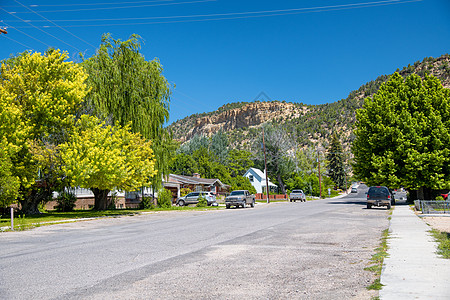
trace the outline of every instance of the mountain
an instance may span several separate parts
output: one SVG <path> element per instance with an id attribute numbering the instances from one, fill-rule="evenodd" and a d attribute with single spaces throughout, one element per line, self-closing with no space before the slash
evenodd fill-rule
<path id="1" fill-rule="evenodd" d="M 260 126 L 267 122 L 273 122 L 282 125 L 296 142 L 299 146 L 305 146 L 319 144 L 326 146 L 329 135 L 335 130 L 340 134 L 344 148 L 348 149 L 354 137 L 352 132 L 355 121 L 355 111 L 362 107 L 364 98 L 369 97 L 376 93 L 381 84 L 389 79 L 389 75 L 381 75 L 376 79 L 363 85 L 357 90 L 351 92 L 346 99 L 342 99 L 336 102 L 319 105 L 308 105 L 300 103 L 290 103 L 283 101 L 259 102 L 239 102 L 226 104 L 213 112 L 192 115 L 173 123 L 168 127 L 173 133 L 175 139 L 183 143 L 189 140 L 195 135 L 204 135 L 209 136 L 221 130 L 227 134 L 232 145 L 237 148 L 246 148 L 250 147 L 257 135 L 261 133 Z M 414 73 L 423 78 L 428 73 L 440 79 L 444 87 L 450 88 L 450 55 L 446 54 L 436 58 L 429 57 L 396 71 L 404 77 Z"/>

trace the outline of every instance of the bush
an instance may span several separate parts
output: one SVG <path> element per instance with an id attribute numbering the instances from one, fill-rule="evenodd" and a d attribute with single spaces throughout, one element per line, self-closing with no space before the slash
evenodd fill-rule
<path id="1" fill-rule="evenodd" d="M 438 196 L 434 199 L 438 201 L 442 201 L 445 199 L 441 196 Z"/>
<path id="2" fill-rule="evenodd" d="M 192 190 L 188 188 L 182 188 L 180 191 L 180 193 L 181 197 L 185 196 L 190 193 L 192 192 Z"/>
<path id="3" fill-rule="evenodd" d="M 198 202 L 196 206 L 197 207 L 207 207 L 207 199 L 201 196 L 198 198 Z"/>
<path id="4" fill-rule="evenodd" d="M 146 197 L 144 196 L 141 201 L 139 205 L 140 209 L 154 209 L 155 207 L 153 197 L 149 196 Z"/>
<path id="5" fill-rule="evenodd" d="M 158 206 L 161 208 L 168 208 L 172 207 L 172 192 L 164 188 L 158 192 Z"/>
<path id="6" fill-rule="evenodd" d="M 77 200 L 75 194 L 68 192 L 61 192 L 56 200 L 57 203 L 56 210 L 64 212 L 73 211 Z"/>

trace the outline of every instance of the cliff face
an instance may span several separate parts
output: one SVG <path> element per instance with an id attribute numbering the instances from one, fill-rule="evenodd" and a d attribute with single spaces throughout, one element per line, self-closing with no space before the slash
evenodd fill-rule
<path id="1" fill-rule="evenodd" d="M 281 121 L 288 116 L 293 117 L 299 117 L 307 111 L 307 107 L 299 107 L 291 103 L 273 102 L 252 102 L 254 103 L 249 103 L 240 108 L 233 109 L 209 116 L 200 117 L 195 120 L 193 126 L 186 136 L 180 137 L 180 141 L 188 140 L 196 134 L 201 134 L 209 136 L 221 130 L 226 132 L 235 130 L 236 129 L 258 126 L 274 119 L 279 119 Z"/>
<path id="2" fill-rule="evenodd" d="M 192 115 L 174 123 L 169 126 L 173 133 L 175 139 L 183 143 L 197 134 L 201 135 L 210 136 L 220 130 L 224 131 L 230 137 L 233 145 L 242 145 L 254 139 L 256 135 L 256 128 L 269 121 L 281 124 L 297 139 L 297 143 L 303 145 L 319 143 L 326 140 L 333 131 L 337 131 L 344 139 L 343 144 L 350 145 L 353 139 L 352 133 L 356 110 L 362 107 L 364 98 L 372 96 L 378 89 L 382 83 L 388 80 L 389 75 L 383 75 L 363 85 L 357 90 L 351 92 L 347 98 L 331 103 L 320 105 L 306 105 L 274 101 L 270 102 L 235 103 L 227 104 L 214 112 Z M 426 74 L 430 74 L 438 78 L 445 88 L 450 88 L 450 55 L 447 54 L 437 58 L 429 57 L 396 71 L 405 78 L 414 73 L 422 77 Z"/>

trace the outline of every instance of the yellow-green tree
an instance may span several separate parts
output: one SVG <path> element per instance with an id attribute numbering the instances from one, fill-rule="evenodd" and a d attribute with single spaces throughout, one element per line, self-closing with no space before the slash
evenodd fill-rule
<path id="1" fill-rule="evenodd" d="M 10 157 L 13 152 L 13 147 L 7 143 L 6 139 L 0 140 L 0 207 L 6 207 L 13 203 L 17 199 L 20 185 L 19 177 L 12 175 L 12 170 L 13 166 Z"/>
<path id="2" fill-rule="evenodd" d="M 52 49 L 43 54 L 39 53 L 25 52 L 7 60 L 1 62 L 0 77 L 0 138 L 5 139 L 11 147 L 10 158 L 12 166 L 11 171 L 12 176 L 18 177 L 20 181 L 20 194 L 18 199 L 24 212 L 28 214 L 39 213 L 37 207 L 40 202 L 51 196 L 51 188 L 47 181 L 51 176 L 43 171 L 33 157 L 31 145 L 42 147 L 50 145 L 56 145 L 62 141 L 74 123 L 74 114 L 88 91 L 84 82 L 87 76 L 79 65 L 72 62 L 67 61 L 67 53 L 62 53 L 58 50 Z"/>
<path id="3" fill-rule="evenodd" d="M 60 146 L 60 151 L 63 162 L 63 170 L 68 177 L 71 185 L 91 189 L 95 197 L 94 209 L 101 210 L 107 209 L 110 203 L 107 195 L 113 189 L 128 191 L 132 191 L 151 184 L 150 179 L 156 173 L 154 156 L 151 146 L 151 142 L 143 139 L 139 133 L 132 133 L 130 124 L 123 127 L 118 124 L 111 126 L 99 121 L 96 117 L 84 115 L 77 122 L 76 126 L 68 141 Z"/>

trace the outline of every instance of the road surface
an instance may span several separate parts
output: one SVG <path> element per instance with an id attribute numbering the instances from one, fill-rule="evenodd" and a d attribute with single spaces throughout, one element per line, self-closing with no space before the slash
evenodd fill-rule
<path id="1" fill-rule="evenodd" d="M 358 192 L 339 199 L 313 201 L 309 202 L 257 204 L 255 208 L 244 208 L 213 211 L 177 211 L 47 226 L 24 232 L 0 232 L 0 299 L 369 299 L 374 293 L 365 288 L 373 281 L 373 274 L 363 270 L 368 265 L 375 248 L 379 245 L 382 230 L 388 228 L 388 211 L 384 208 L 366 209 L 364 188 L 360 188 Z"/>

